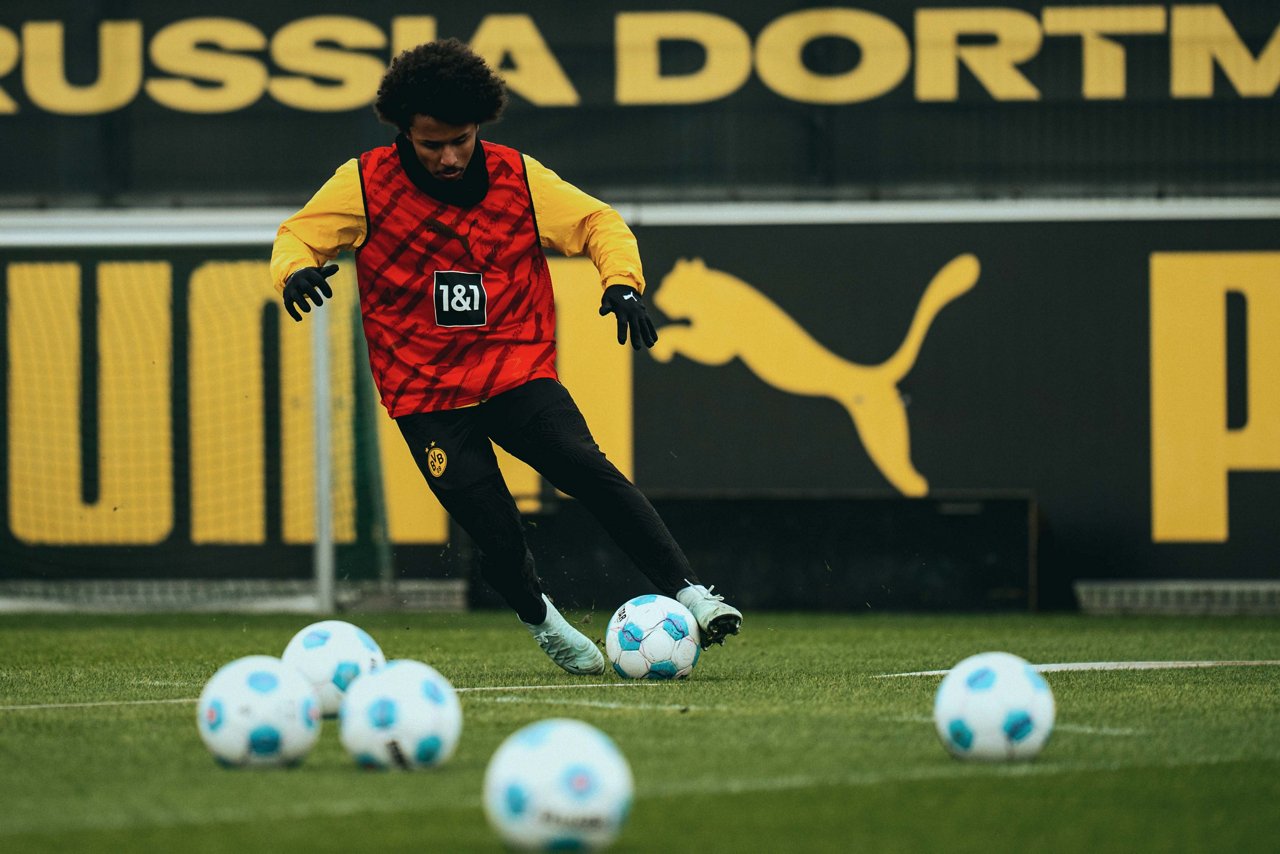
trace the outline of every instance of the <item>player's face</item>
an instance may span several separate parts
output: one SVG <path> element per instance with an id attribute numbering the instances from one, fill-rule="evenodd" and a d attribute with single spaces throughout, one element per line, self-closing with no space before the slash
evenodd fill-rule
<path id="1" fill-rule="evenodd" d="M 446 124 L 430 116 L 419 114 L 414 117 L 406 135 L 412 143 L 419 160 L 434 178 L 442 180 L 457 180 L 461 177 L 475 150 L 478 128 L 478 124 L 456 125 Z"/>

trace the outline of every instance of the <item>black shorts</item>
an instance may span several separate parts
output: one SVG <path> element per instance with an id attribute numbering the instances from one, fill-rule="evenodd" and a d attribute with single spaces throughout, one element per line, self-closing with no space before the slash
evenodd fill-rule
<path id="1" fill-rule="evenodd" d="M 552 378 L 537 379 L 476 405 L 457 409 L 400 416 L 396 421 L 420 470 L 433 491 L 463 489 L 500 472 L 492 446 L 493 442 L 529 463 L 549 480 L 555 480 L 554 471 L 542 471 L 546 464 L 558 469 L 554 459 L 595 454 L 599 451 L 576 404 L 562 384 Z"/>
<path id="2" fill-rule="evenodd" d="M 647 498 L 608 459 L 595 442 L 582 415 L 566 389 L 556 380 L 538 379 L 470 408 L 402 416 L 396 420 L 423 475 L 441 503 L 491 561 L 485 577 L 523 614 L 539 609 L 536 579 L 528 568 L 527 550 L 517 507 L 501 476 L 493 447 L 495 443 L 533 468 L 555 488 L 578 500 L 664 595 L 672 596 L 686 584 L 698 582 L 689 562 Z"/>

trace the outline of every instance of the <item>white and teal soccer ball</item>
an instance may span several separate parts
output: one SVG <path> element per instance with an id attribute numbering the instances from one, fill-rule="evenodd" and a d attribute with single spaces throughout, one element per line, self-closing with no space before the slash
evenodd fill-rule
<path id="1" fill-rule="evenodd" d="M 197 723 L 200 736 L 206 746 L 220 763 L 233 766 L 288 765 L 299 763 L 316 743 L 321 727 L 319 700 L 311 684 L 293 668 L 272 656 L 254 655 L 235 660 L 221 667 L 205 685 L 197 703 Z"/>
<path id="2" fill-rule="evenodd" d="M 344 694 L 358 677 L 384 665 L 386 661 L 384 654 L 377 642 L 364 630 L 348 622 L 337 620 L 326 620 L 306 626 L 293 637 L 285 648 L 282 657 L 285 663 L 297 668 L 314 686 L 320 698 L 322 715 L 333 716 L 337 714 Z"/>
<path id="3" fill-rule="evenodd" d="M 1006 652 L 987 652 L 966 658 L 949 671 L 936 691 L 933 715 L 938 736 L 948 751 L 957 758 L 993 761 L 1031 759 L 1040 752 L 1052 732 L 1055 720 L 1055 703 L 1049 684 L 1026 660 Z"/>
<path id="4" fill-rule="evenodd" d="M 484 808 L 490 825 L 509 846 L 527 850 L 599 850 L 615 841 L 629 815 L 634 793 L 634 784 L 629 764 L 614 742 L 599 729 L 578 720 L 556 718 L 539 721 L 520 729 L 505 740 L 491 758 L 484 777 Z"/>
<path id="5" fill-rule="evenodd" d="M 666 596 L 650 594 L 632 598 L 617 609 L 611 619 L 606 632 L 606 651 L 616 673 L 623 678 L 642 679 L 673 679 L 689 677 L 700 656 L 700 630 L 691 612 L 679 602 Z"/>
<path id="6" fill-rule="evenodd" d="M 340 715 L 340 741 L 360 766 L 368 768 L 396 768 L 408 770 L 438 766 L 448 761 L 457 748 L 462 728 L 462 711 L 456 692 L 449 681 L 431 666 L 417 660 L 395 660 L 356 681 L 343 698 Z"/>

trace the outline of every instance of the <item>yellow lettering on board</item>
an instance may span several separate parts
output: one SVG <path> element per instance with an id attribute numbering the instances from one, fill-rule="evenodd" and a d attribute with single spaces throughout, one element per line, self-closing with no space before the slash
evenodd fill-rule
<path id="1" fill-rule="evenodd" d="M 290 22 L 275 33 L 270 46 L 272 60 L 282 69 L 304 75 L 273 77 L 267 86 L 272 97 L 286 106 L 319 112 L 352 110 L 371 104 L 386 66 L 384 59 L 356 51 L 386 48 L 386 37 L 378 27 L 361 18 L 334 15 L 309 17 Z"/>
<path id="2" fill-rule="evenodd" d="M 0 78 L 7 76 L 17 65 L 21 53 L 19 39 L 12 31 L 0 26 Z M 17 103 L 4 91 L 0 89 L 0 114 L 12 114 L 19 112 Z"/>
<path id="3" fill-rule="evenodd" d="M 471 40 L 470 47 L 495 69 L 499 69 L 509 89 L 537 106 L 573 106 L 580 103 L 580 97 L 543 38 L 532 18 L 527 15 L 489 15 L 484 18 Z M 503 67 L 505 58 L 511 59 L 511 67 Z"/>
<path id="4" fill-rule="evenodd" d="M 81 342 L 80 267 L 77 263 L 11 263 L 8 268 L 8 408 L 9 526 L 16 538 L 31 545 L 105 545 L 158 543 L 170 535 L 173 522 L 171 379 L 170 264 L 163 262 L 112 262 L 97 265 L 97 355 L 88 362 L 97 366 L 97 408 L 98 486 L 96 500 L 85 502 L 81 452 Z"/>
<path id="5" fill-rule="evenodd" d="M 1200 253 L 1153 253 L 1150 266 L 1152 539 L 1157 542 L 1225 542 L 1229 536 L 1228 476 L 1231 471 L 1280 470 L 1280 386 L 1274 379 L 1280 375 L 1280 293 L 1280 252 L 1204 252 Z M 1247 422 L 1240 430 L 1227 428 L 1226 294 L 1241 293 L 1247 302 Z"/>
<path id="6" fill-rule="evenodd" d="M 959 96 L 959 68 L 962 63 L 995 100 L 1001 101 L 1039 100 L 1040 92 L 1016 67 L 1037 55 L 1042 43 L 1042 34 L 1036 17 L 1020 10 L 993 8 L 954 9 L 921 9 L 916 12 L 916 97 L 922 101 L 956 101 Z M 994 39 L 990 44 L 961 44 L 961 36 L 982 36 Z"/>
<path id="7" fill-rule="evenodd" d="M 28 96 L 35 105 L 49 112 L 72 115 L 86 115 L 110 112 L 129 104 L 139 91 L 142 79 L 142 24 L 138 21 L 105 21 L 98 24 L 99 64 L 96 82 L 83 86 L 69 84 L 66 77 L 64 25 L 58 21 L 36 21 L 24 24 L 22 29 L 23 51 L 22 64 L 24 85 Z"/>
<path id="8" fill-rule="evenodd" d="M 1088 100 L 1124 99 L 1127 88 L 1125 45 L 1107 36 L 1126 35 L 1147 35 L 1163 33 L 1166 27 L 1165 9 L 1161 6 L 1099 7 L 1046 7 L 1042 14 L 1044 33 L 1053 36 L 1079 36 L 1082 41 L 1082 94 Z"/>
<path id="9" fill-rule="evenodd" d="M 195 544 L 260 544 L 266 541 L 264 384 L 263 379 L 262 324 L 263 304 L 271 291 L 261 286 L 269 275 L 263 262 L 212 262 L 199 266 L 191 276 L 189 291 L 188 385 L 190 430 L 191 536 Z"/>
<path id="10" fill-rule="evenodd" d="M 271 280 L 267 261 L 220 261 L 203 264 L 193 272 L 190 283 L 189 312 L 190 333 L 189 356 L 191 510 L 192 540 L 198 544 L 259 544 L 266 540 L 265 435 L 262 335 L 265 306 L 278 298 L 265 284 Z M 287 543 L 306 543 L 314 540 L 314 442 L 310 337 L 305 323 L 297 324 L 282 310 L 277 313 L 280 330 L 280 396 L 282 536 Z M 354 463 L 351 305 L 354 298 L 354 281 L 345 268 L 331 278 L 335 298 L 319 309 L 328 313 L 332 373 L 330 378 L 332 441 L 334 540 L 341 543 L 354 540 Z"/>
<path id="11" fill-rule="evenodd" d="M 1222 9 L 1215 5 L 1174 5 L 1171 15 L 1171 95 L 1176 98 L 1212 98 L 1214 93 L 1214 66 L 1219 66 L 1241 97 L 1272 97 L 1280 84 L 1280 25 L 1256 59 L 1240 37 Z"/>
<path id="12" fill-rule="evenodd" d="M 238 55 L 232 51 L 260 51 L 267 46 L 266 37 L 254 26 L 238 20 L 223 18 L 195 18 L 176 22 L 160 30 L 152 39 L 149 49 L 150 57 L 156 68 L 177 78 L 151 78 L 144 84 L 148 95 L 159 104 L 175 110 L 194 113 L 213 113 L 230 112 L 250 106 L 259 100 L 265 91 L 268 78 L 265 66 L 256 58 Z M 217 85 L 196 85 L 195 79 Z"/>
<path id="13" fill-rule="evenodd" d="M 804 103 L 839 104 L 867 101 L 889 92 L 907 75 L 911 61 L 910 45 L 906 37 L 894 23 L 876 14 L 856 9 L 810 9 L 781 16 L 766 26 L 757 39 L 755 58 L 757 72 L 764 83 L 780 95 Z M 841 74 L 817 74 L 806 67 L 801 56 L 805 46 L 815 39 L 832 36 L 846 39 L 858 46 L 861 58 L 855 67 Z"/>
<path id="14" fill-rule="evenodd" d="M 734 21 L 711 12 L 627 12 L 618 14 L 615 20 L 616 78 L 615 95 L 617 104 L 680 104 L 703 103 L 725 97 L 738 90 L 750 76 L 752 64 L 751 43 L 747 33 Z M 706 60 L 699 70 L 684 74 L 661 74 L 660 49 L 663 41 L 684 41 L 699 44 L 706 53 Z"/>

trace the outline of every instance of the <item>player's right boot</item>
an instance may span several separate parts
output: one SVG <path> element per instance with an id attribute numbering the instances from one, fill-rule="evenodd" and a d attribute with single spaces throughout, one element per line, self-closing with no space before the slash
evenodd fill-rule
<path id="1" fill-rule="evenodd" d="M 713 588 L 691 584 L 678 592 L 676 597 L 678 601 L 691 611 L 701 630 L 701 647 L 706 650 L 713 642 L 723 645 L 725 637 L 731 634 L 738 635 L 742 620 L 742 612 L 723 601 L 724 597 L 713 592 Z"/>
<path id="2" fill-rule="evenodd" d="M 570 673 L 577 675 L 602 674 L 605 670 L 604 656 L 592 641 L 566 621 L 543 593 L 547 611 L 543 623 L 537 625 L 524 623 L 544 652 L 560 667 Z"/>

